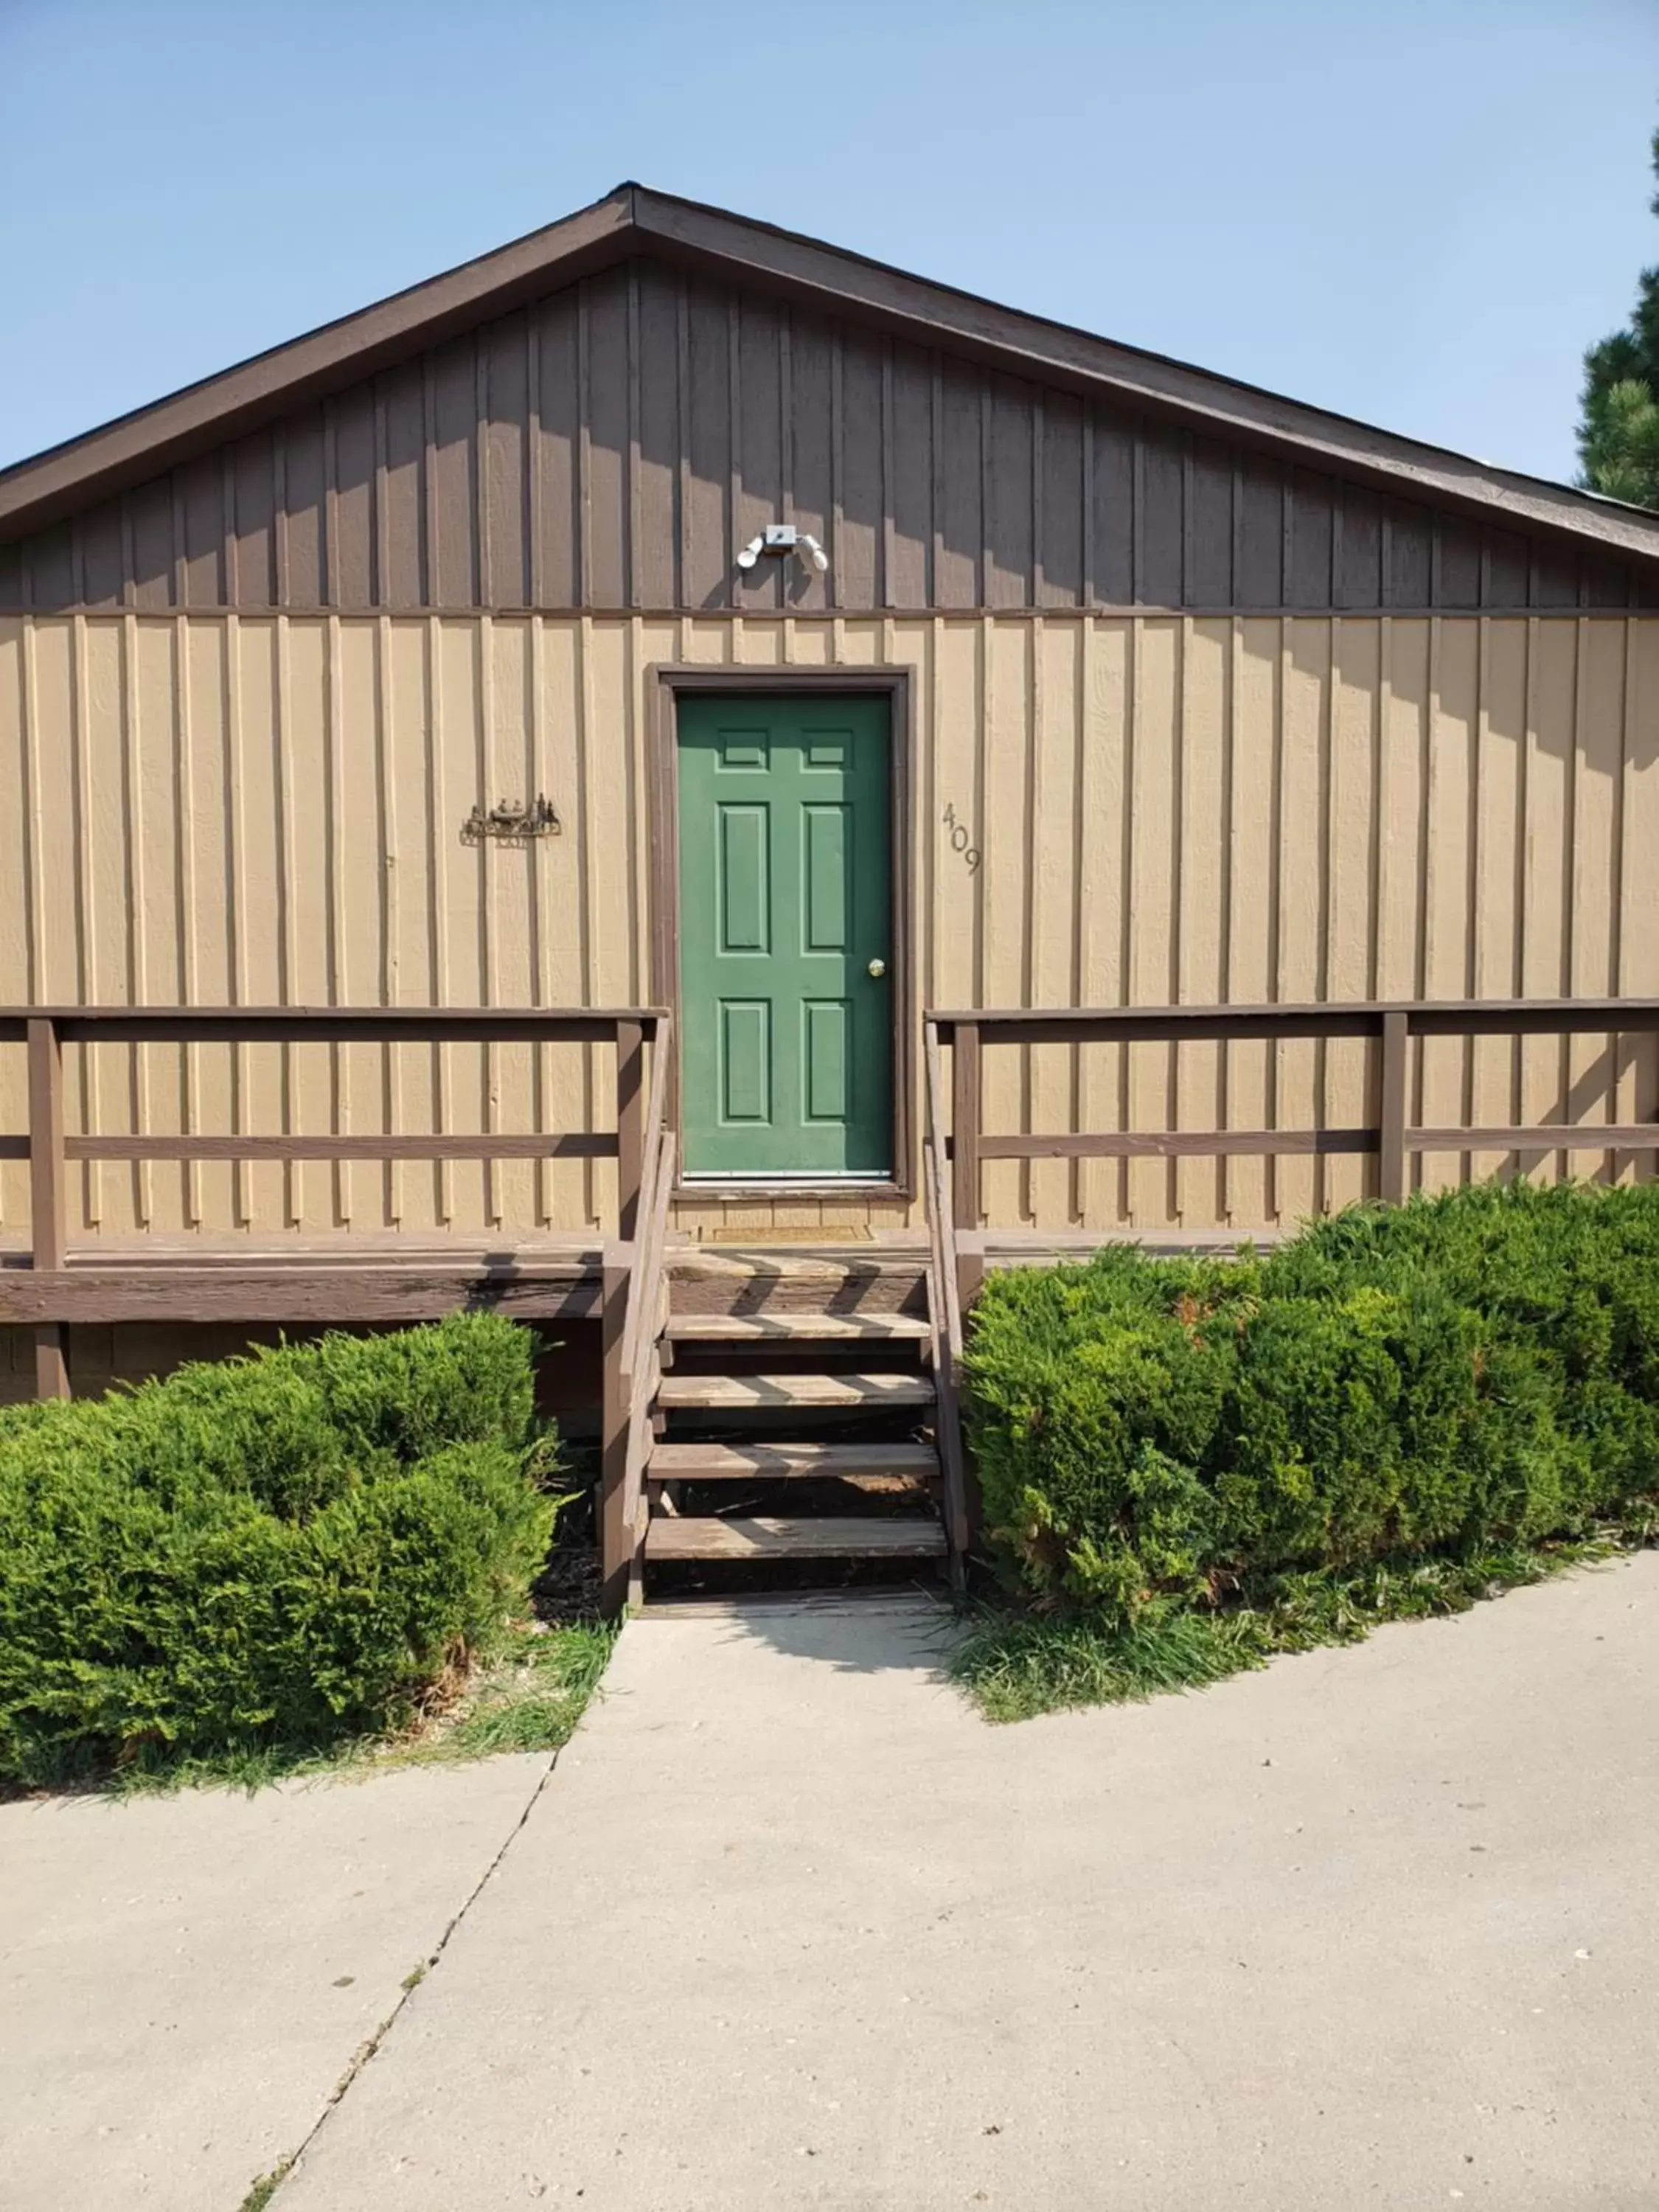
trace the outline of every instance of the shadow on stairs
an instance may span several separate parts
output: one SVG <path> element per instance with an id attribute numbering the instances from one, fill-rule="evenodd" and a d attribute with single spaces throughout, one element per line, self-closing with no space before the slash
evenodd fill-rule
<path id="1" fill-rule="evenodd" d="M 643 1601 L 939 1582 L 954 1571 L 942 1508 L 928 1271 L 922 1255 L 874 1252 L 866 1247 L 785 1251 L 696 1248 L 671 1253 L 651 1449 L 644 1467 Z"/>

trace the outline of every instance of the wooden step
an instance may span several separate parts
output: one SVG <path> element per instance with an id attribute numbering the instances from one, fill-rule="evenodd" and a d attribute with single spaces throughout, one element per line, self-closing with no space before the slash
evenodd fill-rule
<path id="1" fill-rule="evenodd" d="M 814 1373 L 757 1375 L 684 1374 L 675 1372 L 664 1376 L 656 1401 L 660 1409 L 760 1410 L 799 1408 L 830 1409 L 899 1407 L 932 1405 L 935 1395 L 931 1379 L 921 1374 Z"/>
<path id="2" fill-rule="evenodd" d="M 927 1239 L 918 1233 L 914 1250 L 872 1243 L 846 1243 L 822 1241 L 807 1245 L 769 1246 L 759 1243 L 689 1243 L 674 1245 L 665 1256 L 668 1271 L 676 1280 L 716 1274 L 817 1280 L 855 1278 L 872 1279 L 891 1273 L 907 1275 L 925 1271 L 927 1260 Z"/>
<path id="3" fill-rule="evenodd" d="M 678 1314 L 732 1314 L 747 1316 L 794 1311 L 840 1314 L 850 1317 L 898 1311 L 917 1315 L 926 1311 L 925 1254 L 886 1253 L 871 1246 L 810 1250 L 723 1249 L 697 1245 L 676 1248 L 667 1259 L 672 1309 Z"/>
<path id="4" fill-rule="evenodd" d="M 647 1470 L 651 1480 L 703 1481 L 811 1479 L 928 1478 L 939 1474 L 938 1455 L 927 1445 L 910 1443 L 837 1444 L 765 1441 L 740 1445 L 696 1443 L 660 1443 L 651 1450 Z"/>
<path id="5" fill-rule="evenodd" d="M 871 1517 L 764 1517 L 744 1519 L 665 1517 L 652 1519 L 646 1531 L 647 1560 L 825 1559 L 943 1556 L 946 1548 L 944 1528 L 937 1522 L 917 1518 Z"/>
<path id="6" fill-rule="evenodd" d="M 823 1341 L 890 1341 L 912 1343 L 928 1340 L 930 1325 L 924 1316 L 895 1312 L 864 1315 L 805 1311 L 734 1314 L 699 1312 L 672 1315 L 665 1330 L 671 1340 L 689 1342 Z"/>

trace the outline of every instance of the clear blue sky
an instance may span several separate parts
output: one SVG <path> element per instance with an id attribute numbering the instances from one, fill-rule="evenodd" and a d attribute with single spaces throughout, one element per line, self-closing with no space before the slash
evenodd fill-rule
<path id="1" fill-rule="evenodd" d="M 629 177 L 785 224 L 954 284 L 1515 467 L 1569 477 L 1582 348 L 1626 317 L 1643 261 L 1659 260 L 1659 225 L 1648 212 L 1647 137 L 1659 115 L 1659 0 L 818 0 L 818 4 L 478 0 L 0 0 L 0 461 L 23 456 L 550 221 Z"/>

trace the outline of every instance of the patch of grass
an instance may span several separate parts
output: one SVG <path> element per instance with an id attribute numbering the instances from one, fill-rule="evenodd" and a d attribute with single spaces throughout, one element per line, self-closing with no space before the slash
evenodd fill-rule
<path id="1" fill-rule="evenodd" d="M 293 2160 L 284 2160 L 268 2172 L 257 2178 L 242 2201 L 238 2212 L 264 2212 L 282 2183 L 292 2168 Z"/>
<path id="2" fill-rule="evenodd" d="M 447 1689 L 444 1701 L 392 1738 L 363 1736 L 325 1746 L 299 1743 L 208 1755 L 169 1755 L 161 1747 L 149 1747 L 113 1769 L 90 1770 L 79 1785 L 82 1790 L 117 1796 L 173 1793 L 185 1788 L 229 1788 L 250 1793 L 289 1778 L 356 1780 L 406 1765 L 466 1761 L 504 1752 L 553 1752 L 568 1741 L 603 1675 L 616 1632 L 607 1623 L 583 1623 L 549 1627 L 532 1623 L 511 1628 L 494 1658 Z"/>
<path id="3" fill-rule="evenodd" d="M 552 1628 L 532 1627 L 517 1632 L 499 1661 L 480 1676 L 467 1695 L 413 1752 L 416 1758 L 462 1760 L 506 1752 L 555 1751 L 568 1741 L 605 1672 L 614 1639 L 614 1629 L 596 1622 Z"/>
<path id="4" fill-rule="evenodd" d="M 1141 1701 L 1161 1693 L 1200 1688 L 1240 1672 L 1261 1667 L 1275 1655 L 1362 1641 L 1378 1624 L 1460 1613 L 1480 1601 L 1577 1566 L 1612 1558 L 1652 1540 L 1658 1531 L 1650 1519 L 1637 1528 L 1601 1529 L 1579 1540 L 1528 1547 L 1513 1544 L 1465 1559 L 1382 1560 L 1345 1577 L 1315 1572 L 1283 1577 L 1237 1594 L 1234 1601 L 1127 1628 L 1103 1627 L 1076 1614 L 985 1606 L 953 1655 L 951 1670 L 989 1722 L 1006 1723 L 1094 1705 Z"/>
<path id="5" fill-rule="evenodd" d="M 1159 1692 L 1197 1687 L 1264 1662 L 1266 1649 L 1254 1640 L 1248 1616 L 1230 1616 L 1227 1633 L 1221 1632 L 1222 1616 L 1181 1615 L 1152 1627 L 1113 1631 L 1077 1617 L 1046 1616 L 1010 1610 L 987 1610 L 952 1655 L 951 1673 L 969 1691 L 987 1720 L 1012 1723 L 1047 1712 L 1097 1705 L 1143 1700 Z"/>

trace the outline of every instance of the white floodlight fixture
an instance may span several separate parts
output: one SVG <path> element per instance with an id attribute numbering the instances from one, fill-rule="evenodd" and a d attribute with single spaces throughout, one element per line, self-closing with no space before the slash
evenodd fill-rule
<path id="1" fill-rule="evenodd" d="M 763 554 L 781 556 L 793 553 L 810 560 L 819 572 L 828 571 L 829 557 L 816 537 L 789 524 L 769 524 L 737 554 L 737 565 L 745 572 L 755 568 Z"/>

